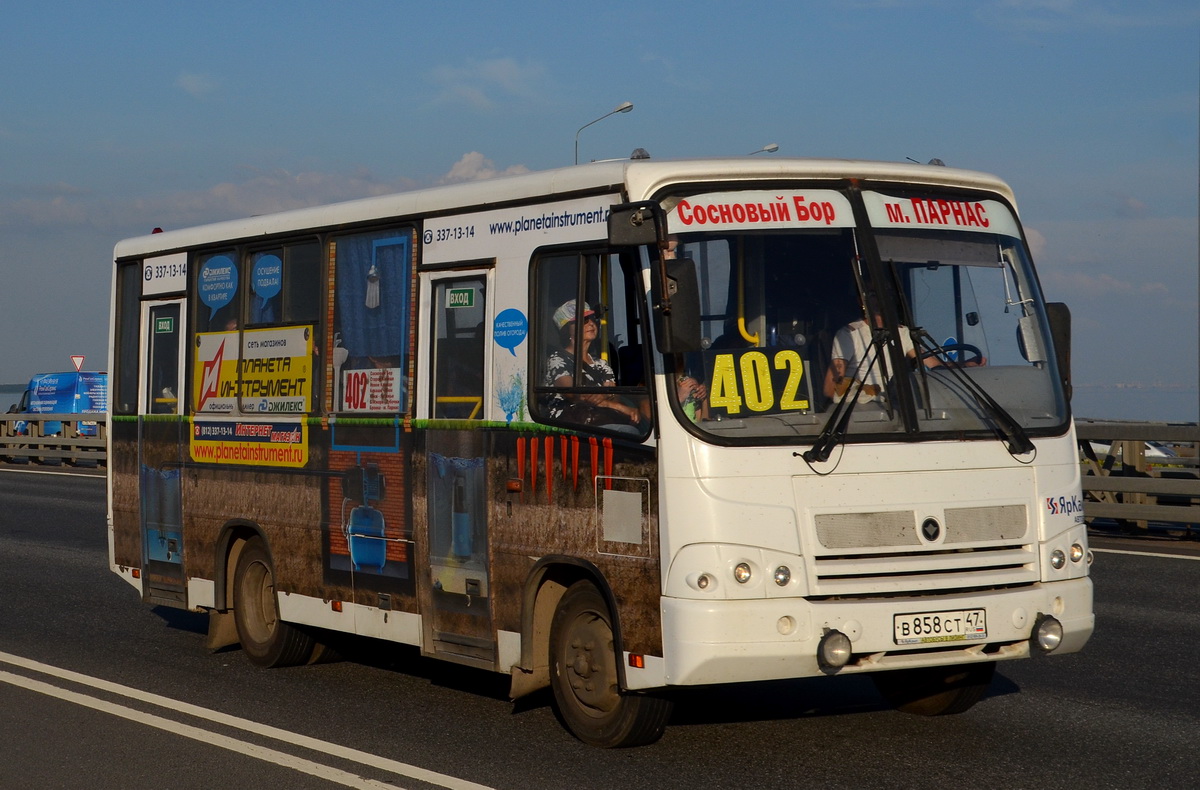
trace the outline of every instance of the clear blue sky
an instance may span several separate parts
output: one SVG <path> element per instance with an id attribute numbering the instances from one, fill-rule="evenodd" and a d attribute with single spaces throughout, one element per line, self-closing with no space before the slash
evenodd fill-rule
<path id="1" fill-rule="evenodd" d="M 1197 420 L 1198 200 L 1200 130 L 1200 9 L 1195 0 L 918 0 L 747 2 L 328 2 L 47 2 L 6 4 L 0 47 L 0 383 L 17 382 L 38 371 L 69 368 L 69 354 L 83 353 L 92 369 L 105 364 L 112 246 L 121 238 L 146 232 L 428 185 L 571 164 L 576 129 L 626 100 L 636 109 L 588 128 L 580 137 L 580 160 L 623 156 L 641 146 L 657 157 L 743 154 L 775 141 L 782 155 L 929 160 L 997 173 L 1014 186 L 1048 297 L 1069 303 L 1075 318 L 1074 374 L 1085 395 L 1089 386 L 1134 382 L 1181 386 L 1185 392 L 1149 413 L 1085 415 Z"/>

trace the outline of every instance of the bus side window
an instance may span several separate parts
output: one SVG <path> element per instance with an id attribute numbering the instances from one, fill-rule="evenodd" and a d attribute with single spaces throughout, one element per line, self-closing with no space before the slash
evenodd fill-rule
<path id="1" fill-rule="evenodd" d="M 237 252 L 231 249 L 197 255 L 190 269 L 194 276 L 193 333 L 188 342 L 193 367 L 190 395 L 191 409 L 196 413 L 232 413 L 236 407 L 238 334 L 242 316 L 240 269 Z"/>
<path id="2" fill-rule="evenodd" d="M 251 254 L 248 263 L 250 285 L 248 325 L 275 324 L 315 323 L 319 320 L 321 287 L 320 274 L 320 245 L 316 242 L 306 242 Z"/>
<path id="3" fill-rule="evenodd" d="M 304 241 L 250 253 L 246 261 L 246 330 L 242 334 L 241 359 L 248 361 L 262 359 L 285 361 L 287 366 L 272 372 L 264 372 L 252 365 L 243 368 L 242 379 L 256 378 L 268 385 L 264 389 L 253 382 L 241 389 L 246 393 L 275 390 L 289 394 L 275 400 L 280 407 L 290 411 L 314 412 L 321 402 L 319 386 L 323 379 L 319 344 L 324 337 L 321 327 L 319 305 L 321 289 L 320 243 L 313 241 Z M 255 397 L 249 405 L 243 397 L 242 410 L 263 411 L 264 400 Z M 268 398 L 266 411 L 273 413 L 275 406 Z"/>
<path id="4" fill-rule="evenodd" d="M 256 252 L 250 256 L 248 268 L 250 276 L 250 292 L 248 325 L 275 324 L 282 320 L 283 249 L 264 252 Z"/>
<path id="5" fill-rule="evenodd" d="M 336 279 L 334 346 L 331 351 L 334 370 L 333 410 L 341 412 L 384 413 L 406 413 L 409 407 L 406 375 L 408 367 L 412 264 L 412 230 L 403 228 L 338 237 L 335 241 Z"/>
<path id="6" fill-rule="evenodd" d="M 289 246 L 285 263 L 285 276 L 283 285 L 284 307 L 284 321 L 291 322 L 319 323 L 321 316 L 322 296 L 325 292 L 324 283 L 321 277 L 321 252 L 323 248 L 321 244 L 314 242 Z"/>
<path id="7" fill-rule="evenodd" d="M 117 278 L 114 296 L 116 300 L 116 322 L 113 339 L 115 345 L 114 366 L 111 375 L 110 405 L 114 414 L 136 414 L 138 409 L 139 365 L 138 356 L 140 335 L 139 330 L 141 317 L 139 300 L 142 286 L 142 269 L 138 264 L 122 264 L 117 270 Z M 28 395 L 27 390 L 22 397 L 22 412 Z"/>
<path id="8" fill-rule="evenodd" d="M 195 269 L 197 279 L 195 292 L 198 296 L 196 303 L 195 330 L 200 333 L 234 331 L 239 328 L 241 312 L 239 267 L 236 262 L 238 254 L 232 250 L 215 253 L 205 254 L 198 257 Z"/>
<path id="9" fill-rule="evenodd" d="M 535 418 L 545 422 L 587 427 L 645 438 L 651 427 L 647 382 L 640 365 L 644 333 L 640 316 L 637 278 L 627 275 L 618 256 L 594 253 L 557 253 L 535 259 L 536 298 L 532 317 L 535 353 L 531 359 L 533 392 L 531 404 Z"/>

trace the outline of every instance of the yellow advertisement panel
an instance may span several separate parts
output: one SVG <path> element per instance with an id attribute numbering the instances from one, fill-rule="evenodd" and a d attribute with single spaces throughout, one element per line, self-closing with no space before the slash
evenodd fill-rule
<path id="1" fill-rule="evenodd" d="M 287 419 L 284 415 L 305 416 L 312 408 L 312 327 L 295 327 L 252 329 L 240 333 L 232 331 L 197 334 L 193 379 L 193 402 L 196 415 L 192 421 L 189 445 L 192 461 L 294 467 L 308 464 L 308 430 L 305 422 Z"/>
<path id="2" fill-rule="evenodd" d="M 244 413 L 277 414 L 307 414 L 312 408 L 312 327 L 296 327 L 253 329 L 242 332 L 241 343 L 237 331 L 198 334 L 193 376 L 193 402 L 196 413 L 231 414 L 240 411 Z"/>
<path id="3" fill-rule="evenodd" d="M 192 420 L 189 445 L 191 460 L 200 462 L 290 467 L 304 467 L 308 460 L 308 425 L 302 422 L 254 422 L 221 418 L 207 420 L 197 417 Z"/>

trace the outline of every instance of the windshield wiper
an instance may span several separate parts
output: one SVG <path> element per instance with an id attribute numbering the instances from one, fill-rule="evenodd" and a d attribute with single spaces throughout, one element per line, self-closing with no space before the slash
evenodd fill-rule
<path id="1" fill-rule="evenodd" d="M 1025 430 L 990 394 L 987 390 L 964 371 L 962 366 L 923 328 L 918 327 L 912 330 L 914 335 L 926 352 L 937 354 L 939 359 L 943 359 L 943 368 L 949 370 L 954 377 L 974 398 L 977 404 L 991 417 L 992 427 L 1011 455 L 1024 455 L 1035 450 L 1034 446 Z M 926 353 L 921 353 L 917 356 L 922 360 Z"/>
<path id="2" fill-rule="evenodd" d="M 827 461 L 833 450 L 844 441 L 851 415 L 865 386 L 865 382 L 874 366 L 888 334 L 886 328 L 873 331 L 869 357 L 865 366 L 859 366 L 855 373 L 857 379 L 844 390 L 820 433 L 811 448 L 799 455 L 808 463 L 821 463 Z"/>

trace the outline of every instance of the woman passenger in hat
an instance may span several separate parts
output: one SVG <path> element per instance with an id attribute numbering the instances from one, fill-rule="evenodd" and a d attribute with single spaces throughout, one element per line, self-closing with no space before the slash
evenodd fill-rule
<path id="1" fill-rule="evenodd" d="M 560 332 L 562 349 L 552 351 L 548 357 L 545 384 L 549 386 L 598 388 L 615 386 L 614 372 L 606 360 L 592 355 L 591 348 L 599 333 L 598 319 L 589 305 L 584 301 L 582 320 L 576 320 L 577 302 L 573 299 L 558 306 L 552 317 Z M 643 418 L 638 408 L 627 403 L 617 395 L 595 392 L 587 393 L 555 394 L 547 405 L 550 417 L 607 428 L 642 433 L 635 427 Z M 580 361 L 580 382 L 573 381 L 577 356 Z"/>

